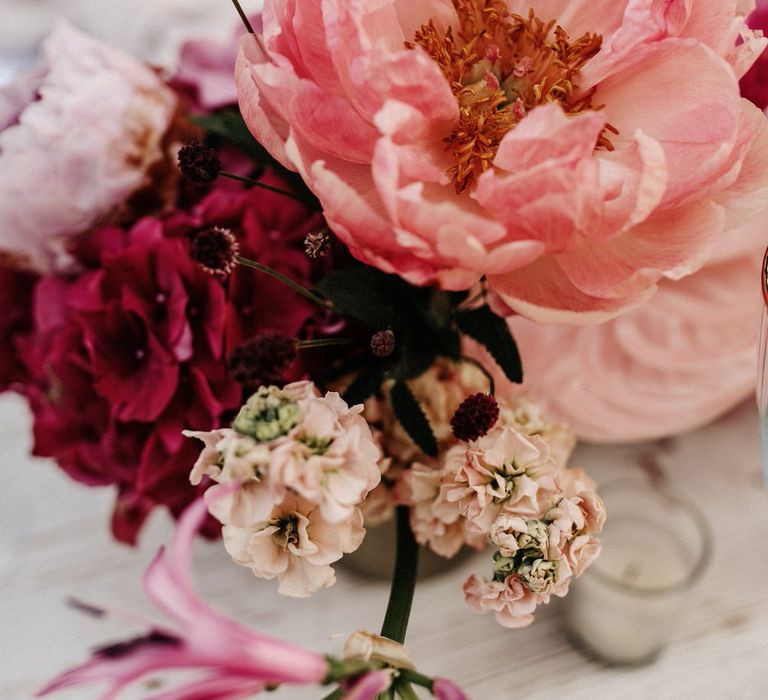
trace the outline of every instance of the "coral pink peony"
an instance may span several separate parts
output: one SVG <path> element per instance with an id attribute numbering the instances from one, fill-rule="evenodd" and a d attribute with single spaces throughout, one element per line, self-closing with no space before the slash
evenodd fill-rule
<path id="1" fill-rule="evenodd" d="M 678 279 L 698 269 L 735 219 L 725 213 L 755 211 L 768 185 L 768 132 L 763 114 L 739 95 L 738 81 L 766 44 L 743 23 L 751 3 L 708 3 L 701 0 L 578 0 L 550 3 L 513 0 L 313 1 L 297 4 L 266 0 L 263 13 L 266 56 L 253 36 L 244 37 L 236 71 L 241 111 L 254 134 L 280 162 L 299 171 L 322 202 L 329 225 L 359 259 L 418 284 L 436 284 L 447 289 L 468 289 L 483 275 L 508 308 L 540 321 L 582 322 L 607 320 L 648 298 L 662 279 Z"/>
<path id="2" fill-rule="evenodd" d="M 0 219 L 3 223 L 0 238 L 0 249 L 38 269 L 50 269 L 62 252 L 62 240 L 84 231 L 106 216 L 125 207 L 128 197 L 150 184 L 155 174 L 149 171 L 163 161 L 171 162 L 170 144 L 165 141 L 177 107 L 177 98 L 149 67 L 65 25 L 61 26 L 45 40 L 39 65 L 15 83 L 0 89 Z"/>
<path id="3" fill-rule="evenodd" d="M 328 662 L 323 656 L 255 632 L 209 608 L 192 590 L 190 567 L 193 537 L 205 518 L 205 503 L 198 501 L 186 511 L 179 524 L 170 553 L 161 550 L 145 574 L 144 585 L 147 595 L 174 623 L 173 627 L 155 625 L 146 635 L 96 649 L 90 661 L 61 675 L 38 694 L 46 695 L 66 688 L 95 683 L 107 683 L 109 687 L 106 697 L 113 698 L 129 686 L 159 670 L 184 670 L 196 672 L 197 677 L 184 685 L 150 696 L 154 698 L 207 698 L 221 700 L 244 700 L 272 686 L 283 684 L 320 684 L 329 672 Z M 105 612 L 89 606 L 81 606 L 101 617 Z"/>

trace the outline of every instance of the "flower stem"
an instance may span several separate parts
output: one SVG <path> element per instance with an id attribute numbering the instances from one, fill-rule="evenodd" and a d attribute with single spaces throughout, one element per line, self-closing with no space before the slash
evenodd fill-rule
<path id="1" fill-rule="evenodd" d="M 287 286 L 303 297 L 325 309 L 331 309 L 332 305 L 330 301 L 326 300 L 279 272 L 267 266 L 239 255 L 234 259 L 240 264 L 262 272 L 274 278 Z"/>
<path id="2" fill-rule="evenodd" d="M 418 547 L 412 533 L 409 518 L 409 509 L 405 506 L 398 506 L 396 510 L 396 518 L 397 534 L 395 563 L 388 605 L 381 631 L 381 635 L 402 644 L 405 639 L 415 588 L 418 569 Z"/>
<path id="3" fill-rule="evenodd" d="M 233 4 L 235 7 L 240 17 L 240 18 L 248 33 L 254 34 L 254 30 L 246 14 L 242 8 L 238 0 L 232 0 Z"/>
<path id="4" fill-rule="evenodd" d="M 298 349 L 345 345 L 355 342 L 352 339 L 346 338 L 323 338 L 319 339 L 301 340 L 297 341 Z"/>
<path id="5" fill-rule="evenodd" d="M 257 187 L 263 189 L 292 198 L 303 203 L 305 203 L 303 198 L 299 194 L 291 192 L 291 191 L 269 185 L 258 180 L 226 171 L 220 171 L 219 176 L 242 182 L 254 187 Z"/>

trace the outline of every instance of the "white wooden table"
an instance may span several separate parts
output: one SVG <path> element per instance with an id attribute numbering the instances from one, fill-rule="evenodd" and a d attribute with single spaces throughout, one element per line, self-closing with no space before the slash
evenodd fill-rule
<path id="1" fill-rule="evenodd" d="M 631 446 L 579 448 L 574 461 L 602 480 L 616 474 L 659 468 L 708 510 L 717 537 L 713 561 L 668 651 L 652 666 L 629 670 L 603 668 L 574 650 L 561 630 L 561 601 L 541 610 L 533 626 L 519 631 L 504 630 L 489 616 L 477 616 L 464 606 L 459 586 L 470 570 L 484 572 L 488 563 L 482 558 L 464 562 L 457 571 L 419 584 L 407 643 L 423 672 L 457 679 L 473 699 L 660 700 L 762 700 L 768 697 L 768 492 L 763 487 L 757 457 L 755 412 L 748 404 L 709 428 L 668 441 Z M 27 458 L 29 420 L 22 402 L 13 396 L 0 397 L 1 474 L 0 529 L 9 535 L 9 523 L 19 525 L 24 543 L 11 571 L 0 575 L 0 700 L 30 700 L 41 684 L 63 668 L 83 659 L 90 646 L 131 633 L 117 621 L 94 621 L 67 608 L 63 602 L 70 593 L 93 603 L 155 615 L 141 593 L 140 576 L 159 544 L 167 540 L 172 527 L 162 514 L 152 519 L 135 551 L 111 541 L 107 526 L 112 494 L 109 490 L 90 490 L 71 482 L 49 462 Z M 305 601 L 280 599 L 272 582 L 257 580 L 247 571 L 231 564 L 219 544 L 199 543 L 196 552 L 196 578 L 201 594 L 221 609 L 262 630 L 322 650 L 338 649 L 342 635 L 360 628 L 378 629 L 386 603 L 387 583 L 365 580 L 340 569 L 338 585 Z M 59 695 L 64 700 L 85 700 L 98 697 L 97 691 L 79 689 Z M 268 696 L 275 698 L 319 698 L 319 694 L 290 689 Z M 140 688 L 132 697 L 141 698 L 147 691 Z"/>

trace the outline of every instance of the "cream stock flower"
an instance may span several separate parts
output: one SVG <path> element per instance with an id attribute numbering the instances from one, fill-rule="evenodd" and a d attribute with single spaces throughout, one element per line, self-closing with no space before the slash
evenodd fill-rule
<path id="1" fill-rule="evenodd" d="M 450 558 L 458 552 L 462 545 L 467 545 L 479 550 L 485 546 L 486 542 L 485 534 L 469 528 L 465 517 L 460 513 L 458 505 L 444 502 L 441 497 L 441 485 L 446 478 L 450 478 L 451 473 L 444 469 L 440 470 L 417 462 L 402 473 L 396 487 L 396 492 L 398 500 L 411 506 L 410 515 L 411 528 L 418 543 L 429 547 L 438 555 Z"/>
<path id="2" fill-rule="evenodd" d="M 503 581 L 489 580 L 472 574 L 465 582 L 463 586 L 465 600 L 472 609 L 479 613 L 494 613 L 497 622 L 503 626 L 511 628 L 518 628 L 526 626 L 533 622 L 533 614 L 540 601 L 538 596 L 525 587 L 520 579 L 513 575 L 507 576 Z"/>
<path id="3" fill-rule="evenodd" d="M 500 424 L 485 436 L 467 446 L 459 444 L 449 450 L 445 458 L 445 468 L 455 476 L 441 485 L 441 500 L 446 504 L 458 504 L 459 510 L 478 531 L 487 532 L 492 523 L 502 510 L 511 510 L 522 515 L 534 516 L 540 511 L 539 490 L 551 482 L 556 468 L 545 442 L 539 436 L 527 436 L 509 425 Z"/>
<path id="4" fill-rule="evenodd" d="M 365 534 L 361 512 L 356 508 L 345 522 L 329 523 L 318 506 L 289 493 L 281 503 L 275 506 L 269 518 L 248 528 L 226 525 L 223 530 L 225 548 L 236 563 L 251 568 L 255 575 L 266 579 L 277 578 L 279 582 L 278 592 L 293 597 L 305 597 L 322 588 L 335 584 L 335 574 L 330 564 L 358 548 Z"/>
<path id="5" fill-rule="evenodd" d="M 340 522 L 348 518 L 369 492 L 379 484 L 381 477 L 378 465 L 379 452 L 367 423 L 361 414 L 362 406 L 349 408 L 336 392 L 329 392 L 322 398 L 313 391 L 304 394 L 298 402 L 301 419 L 299 423 L 271 452 L 270 473 L 274 487 L 282 491 L 292 490 L 308 501 L 319 504 L 325 518 L 331 522 Z M 304 391 L 306 386 L 296 387 L 288 386 L 287 391 Z"/>
<path id="6" fill-rule="evenodd" d="M 280 579 L 279 591 L 287 595 L 305 596 L 336 581 L 329 564 L 358 547 L 364 535 L 360 506 L 366 496 L 380 482 L 379 452 L 359 405 L 351 408 L 333 391 L 322 397 L 312 383 L 303 381 L 283 387 L 261 387 L 241 409 L 231 428 L 204 432 L 185 431 L 185 435 L 203 440 L 204 447 L 189 479 L 198 484 L 204 475 L 219 483 L 205 492 L 210 513 L 224 524 L 225 547 L 237 563 L 250 567 L 257 576 Z"/>

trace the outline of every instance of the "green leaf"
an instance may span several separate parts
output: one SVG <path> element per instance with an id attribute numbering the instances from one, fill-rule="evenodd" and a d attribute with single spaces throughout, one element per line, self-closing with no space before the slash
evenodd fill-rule
<path id="1" fill-rule="evenodd" d="M 239 111 L 235 109 L 224 109 L 204 116 L 194 116 L 190 118 L 193 122 L 207 131 L 219 136 L 258 162 L 269 165 L 272 161 L 271 156 L 251 134 Z"/>
<path id="2" fill-rule="evenodd" d="M 502 369 L 509 380 L 515 383 L 521 383 L 523 379 L 523 370 L 520 355 L 516 344 L 505 321 L 491 311 L 487 305 L 479 308 L 461 312 L 456 317 L 457 324 L 460 330 L 484 346 Z"/>
<path id="3" fill-rule="evenodd" d="M 362 369 L 355 378 L 343 394 L 342 398 L 351 406 L 362 403 L 379 389 L 382 383 L 384 377 L 382 368 L 376 365 L 372 365 Z"/>
<path id="4" fill-rule="evenodd" d="M 385 329 L 391 324 L 396 314 L 392 286 L 395 282 L 387 275 L 367 266 L 357 266 L 334 271 L 320 281 L 316 288 L 322 295 L 332 301 L 337 311 L 342 315 L 354 318 L 377 330 Z"/>
<path id="5" fill-rule="evenodd" d="M 421 407 L 408 386 L 404 381 L 396 381 L 390 392 L 390 402 L 395 415 L 404 429 L 417 446 L 428 456 L 437 457 L 437 442 L 428 420 Z"/>

